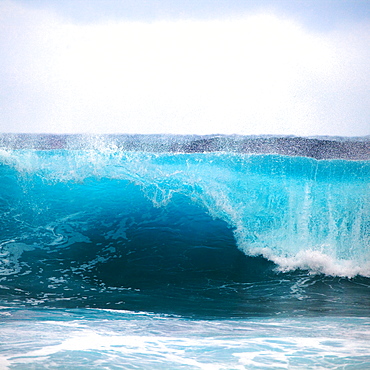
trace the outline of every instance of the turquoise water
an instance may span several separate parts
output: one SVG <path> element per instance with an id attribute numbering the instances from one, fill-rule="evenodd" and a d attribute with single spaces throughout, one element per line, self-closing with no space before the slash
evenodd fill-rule
<path id="1" fill-rule="evenodd" d="M 107 141 L 96 141 L 87 145 L 56 145 L 53 138 L 53 148 L 21 147 L 5 144 L 0 151 L 0 305 L 0 367 L 7 369 L 78 368 L 148 368 L 228 369 L 301 368 L 336 368 L 361 369 L 370 367 L 370 316 L 370 160 L 348 160 L 345 155 L 335 158 L 319 160 L 310 156 L 290 156 L 274 153 L 251 153 L 240 150 L 203 150 L 193 150 L 179 150 L 180 144 L 170 150 L 161 143 L 136 150 Z"/>

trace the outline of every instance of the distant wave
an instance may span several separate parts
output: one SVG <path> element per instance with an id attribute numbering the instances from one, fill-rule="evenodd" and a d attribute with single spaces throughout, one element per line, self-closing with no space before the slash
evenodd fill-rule
<path id="1" fill-rule="evenodd" d="M 173 152 L 195 153 L 200 152 L 217 152 L 221 151 L 256 154 L 274 154 L 310 157 L 318 159 L 370 160 L 370 136 L 349 138 L 345 137 L 310 137 L 276 136 L 208 135 L 203 136 L 195 135 L 85 135 L 19 134 L 0 134 L 0 148 L 23 149 L 40 149 L 44 150 L 61 149 L 101 149 L 108 147 L 132 151 Z"/>

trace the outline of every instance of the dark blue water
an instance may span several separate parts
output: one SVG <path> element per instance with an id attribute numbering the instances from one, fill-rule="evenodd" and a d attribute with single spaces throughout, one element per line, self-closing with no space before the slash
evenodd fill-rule
<path id="1" fill-rule="evenodd" d="M 62 142 L 64 148 L 30 148 L 30 140 L 19 149 L 20 137 L 10 145 L 9 137 L 0 152 L 0 295 L 4 342 L 13 343 L 2 351 L 4 368 L 43 368 L 55 363 L 61 369 L 60 357 L 66 350 L 79 367 L 135 368 L 135 360 L 146 364 L 141 368 L 178 367 L 203 368 L 201 355 L 208 347 L 200 338 L 213 337 L 212 351 L 220 351 L 218 338 L 226 332 L 231 350 L 222 355 L 208 356 L 204 368 L 300 368 L 299 351 L 305 368 L 314 367 L 328 340 L 327 356 L 336 360 L 318 362 L 325 367 L 369 364 L 370 347 L 365 344 L 370 323 L 370 160 L 348 160 L 343 149 L 340 158 L 319 160 L 310 156 L 290 156 L 273 153 L 256 154 L 241 150 L 240 137 L 238 150 L 211 150 L 214 143 L 190 144 L 188 139 L 182 138 L 168 150 L 157 139 L 155 150 L 132 149 L 132 143 L 119 146 L 116 141 L 96 139 L 81 148 L 81 139 L 71 138 L 69 147 L 63 138 L 47 138 L 49 145 Z M 183 340 L 195 341 L 192 345 L 200 353 L 169 360 L 174 354 L 171 342 L 179 340 L 179 332 Z M 69 343 L 82 335 L 90 338 L 85 348 L 80 349 L 88 358 L 84 363 Z M 133 363 L 127 361 L 126 351 L 136 340 L 143 341 L 144 351 L 134 350 Z M 154 328 L 151 334 L 158 346 L 152 358 L 147 343 L 148 325 Z M 243 333 L 246 347 L 238 358 L 234 346 L 243 339 L 237 333 Z M 336 344 L 332 341 L 340 335 L 344 327 L 351 331 Z M 47 339 L 42 345 L 31 336 L 36 332 Z M 168 345 L 170 356 L 161 355 L 160 347 Z M 294 361 L 288 356 L 293 345 L 297 347 Z M 92 345 L 90 339 L 100 334 L 99 345 Z M 183 341 L 177 350 L 188 352 L 188 345 Z M 27 338 L 25 346 L 19 336 L 20 331 Z M 301 328 L 306 326 L 313 328 L 310 335 Z M 112 360 L 119 347 L 118 364 Z M 323 339 L 322 329 L 332 326 Z M 255 326 L 255 337 L 247 335 Z M 102 359 L 104 351 L 110 352 L 108 358 Z M 44 325 L 53 329 L 46 335 Z M 286 354 L 279 360 L 278 351 Z"/>

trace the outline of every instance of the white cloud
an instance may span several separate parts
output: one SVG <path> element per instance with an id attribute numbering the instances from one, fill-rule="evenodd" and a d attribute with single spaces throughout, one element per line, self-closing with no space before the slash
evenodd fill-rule
<path id="1" fill-rule="evenodd" d="M 322 34 L 310 32 L 293 21 L 270 14 L 253 14 L 231 20 L 134 22 L 110 22 L 91 24 L 72 24 L 50 13 L 22 8 L 10 2 L 2 2 L 0 11 L 2 26 L 0 42 L 2 64 L 0 74 L 0 107 L 2 114 L 0 121 L 0 131 L 57 132 L 190 133 L 286 134 L 309 135 L 321 134 L 344 135 L 370 135 L 369 110 L 369 30 L 366 24 Z"/>

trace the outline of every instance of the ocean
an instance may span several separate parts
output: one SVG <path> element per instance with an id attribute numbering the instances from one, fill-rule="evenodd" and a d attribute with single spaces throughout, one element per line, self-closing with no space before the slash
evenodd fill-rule
<path id="1" fill-rule="evenodd" d="M 0 142 L 0 369 L 349 369 L 370 369 L 370 137 L 356 138 L 321 137 L 313 138 L 263 136 L 79 135 L 29 135 L 1 134 Z"/>

